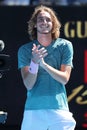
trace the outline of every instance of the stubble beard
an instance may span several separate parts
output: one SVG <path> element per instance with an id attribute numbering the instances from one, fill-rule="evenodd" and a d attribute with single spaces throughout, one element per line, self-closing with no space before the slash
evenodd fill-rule
<path id="1" fill-rule="evenodd" d="M 42 31 L 38 30 L 37 31 L 38 33 L 43 34 L 50 34 L 52 30 L 53 29 L 50 30 L 47 32 Z"/>

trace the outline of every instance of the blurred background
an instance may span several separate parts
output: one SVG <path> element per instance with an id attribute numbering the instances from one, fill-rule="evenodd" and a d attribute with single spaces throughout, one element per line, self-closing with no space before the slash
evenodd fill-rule
<path id="1" fill-rule="evenodd" d="M 74 51 L 74 58 L 73 60 L 74 68 L 73 68 L 70 80 L 66 86 L 68 99 L 70 110 L 72 112 L 77 123 L 76 130 L 87 130 L 87 0 L 0 0 L 0 130 L 20 130 L 20 125 L 22 120 L 24 105 L 26 97 L 26 90 L 22 82 L 20 72 L 18 69 L 17 53 L 20 46 L 30 41 L 28 34 L 27 23 L 31 16 L 34 9 L 36 5 L 41 4 L 47 5 L 55 10 L 62 24 L 61 33 L 60 37 L 66 38 L 66 39 L 71 41 L 73 45 Z"/>

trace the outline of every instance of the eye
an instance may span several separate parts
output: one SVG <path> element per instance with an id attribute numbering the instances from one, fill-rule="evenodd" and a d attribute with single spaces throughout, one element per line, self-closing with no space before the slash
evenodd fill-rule
<path id="1" fill-rule="evenodd" d="M 37 22 L 43 22 L 45 20 L 43 18 L 39 18 L 38 17 Z"/>
<path id="2" fill-rule="evenodd" d="M 42 22 L 46 21 L 47 22 L 51 22 L 52 20 L 50 18 L 46 17 L 47 18 L 39 17 L 41 18 L 37 18 L 37 22 Z"/>
<path id="3" fill-rule="evenodd" d="M 46 20 L 47 22 L 51 22 L 51 19 L 50 18 L 46 18 Z"/>

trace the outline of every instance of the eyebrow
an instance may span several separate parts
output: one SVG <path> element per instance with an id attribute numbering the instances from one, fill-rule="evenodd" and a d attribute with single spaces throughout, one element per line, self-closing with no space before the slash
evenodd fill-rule
<path id="1" fill-rule="evenodd" d="M 47 18 L 52 19 L 50 17 L 44 16 L 40 16 L 36 18 Z"/>

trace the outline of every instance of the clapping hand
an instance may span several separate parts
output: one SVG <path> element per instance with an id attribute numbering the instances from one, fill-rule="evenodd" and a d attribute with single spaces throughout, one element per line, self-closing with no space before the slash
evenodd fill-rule
<path id="1" fill-rule="evenodd" d="M 47 51 L 44 47 L 40 48 L 40 45 L 37 45 L 37 47 L 34 43 L 33 45 L 32 52 L 32 60 L 34 63 L 38 63 L 38 65 L 41 61 L 42 63 L 42 59 L 44 62 L 44 59 L 43 59 L 46 55 L 47 57 Z"/>

